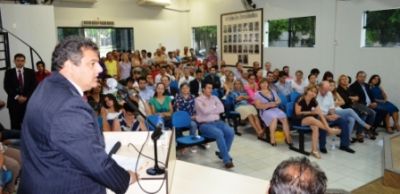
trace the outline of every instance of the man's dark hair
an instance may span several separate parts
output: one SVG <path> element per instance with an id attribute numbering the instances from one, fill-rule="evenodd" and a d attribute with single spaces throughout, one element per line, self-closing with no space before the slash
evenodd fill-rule
<path id="1" fill-rule="evenodd" d="M 208 85 L 214 86 L 213 85 L 213 83 L 209 81 L 204 81 L 202 84 L 202 89 L 203 89 Z"/>
<path id="2" fill-rule="evenodd" d="M 279 71 L 279 78 L 281 78 L 285 76 L 287 77 L 289 75 L 284 71 Z"/>
<path id="3" fill-rule="evenodd" d="M 317 68 L 313 68 L 312 70 L 311 68 L 310 74 L 319 75 L 320 73 L 319 69 Z"/>
<path id="4" fill-rule="evenodd" d="M 52 55 L 52 68 L 51 66 L 52 71 L 58 71 L 63 68 L 65 62 L 68 60 L 72 61 L 73 64 L 78 65 L 79 65 L 83 56 L 83 49 L 90 49 L 98 52 L 98 48 L 96 44 L 89 39 L 86 39 L 82 37 L 73 36 L 67 38 L 62 41 L 56 46 L 54 51 Z"/>
<path id="5" fill-rule="evenodd" d="M 18 53 L 14 55 L 14 60 L 16 60 L 18 58 L 24 58 L 24 61 L 26 59 L 25 55 L 21 53 Z"/>
<path id="6" fill-rule="evenodd" d="M 334 76 L 332 72 L 328 71 L 326 71 L 323 76 L 323 80 L 322 78 L 323 81 L 328 80 L 328 78 L 334 78 Z"/>
<path id="7" fill-rule="evenodd" d="M 43 67 L 45 67 L 45 63 L 42 61 L 37 61 L 36 64 L 37 67 L 40 63 L 41 65 L 42 63 Z"/>
<path id="8" fill-rule="evenodd" d="M 363 71 L 358 71 L 356 75 L 356 79 L 360 74 L 367 74 Z"/>
<path id="9" fill-rule="evenodd" d="M 138 78 L 138 83 L 139 81 L 143 81 L 147 82 L 147 80 L 145 76 L 142 76 Z"/>
<path id="10" fill-rule="evenodd" d="M 197 69 L 195 73 L 197 73 L 195 74 L 203 73 L 201 69 Z"/>
<path id="11" fill-rule="evenodd" d="M 289 66 L 283 66 L 282 70 L 286 69 L 284 68 L 289 68 Z"/>
<path id="12" fill-rule="evenodd" d="M 291 193 L 302 194 L 324 194 L 326 190 L 327 184 L 327 178 L 325 174 L 317 165 L 310 162 L 310 160 L 304 157 L 297 157 L 295 158 L 291 158 L 280 163 L 273 173 L 273 176 L 270 182 L 269 194 L 287 194 Z"/>
<path id="13" fill-rule="evenodd" d="M 130 106 L 126 103 L 123 104 L 123 109 L 127 112 L 133 113 L 135 116 L 138 112 L 138 110 Z M 138 106 L 138 103 L 135 101 L 131 101 L 134 105 Z"/>

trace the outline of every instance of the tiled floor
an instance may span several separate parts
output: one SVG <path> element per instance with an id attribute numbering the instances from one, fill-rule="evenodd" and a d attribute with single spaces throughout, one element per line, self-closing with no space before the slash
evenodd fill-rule
<path id="1" fill-rule="evenodd" d="M 328 154 L 322 154 L 322 159 L 317 159 L 313 157 L 308 158 L 318 164 L 326 174 L 328 178 L 328 188 L 336 188 L 351 191 L 377 178 L 382 176 L 382 163 L 383 137 L 386 133 L 380 130 L 379 135 L 375 141 L 366 139 L 364 143 L 356 143 L 351 146 L 356 152 L 355 154 L 350 154 L 337 149 L 332 149 L 332 137 L 329 136 L 327 146 L 328 150 Z M 257 140 L 252 129 L 242 127 L 238 129 L 244 134 L 241 136 L 236 136 L 232 147 L 231 154 L 234 160 L 235 168 L 228 171 L 268 180 L 272 177 L 273 171 L 281 161 L 294 156 L 302 156 L 302 154 L 289 150 L 285 143 L 274 147 L 264 142 Z M 198 149 L 197 153 L 188 152 L 184 154 L 180 153 L 177 154 L 178 158 L 182 160 L 202 165 L 220 169 L 224 169 L 220 160 L 215 156 L 216 144 L 212 143 L 210 149 Z M 310 150 L 310 140 L 306 138 L 306 149 Z M 297 135 L 293 134 L 294 142 L 296 146 Z M 339 138 L 336 137 L 335 143 L 339 144 Z"/>

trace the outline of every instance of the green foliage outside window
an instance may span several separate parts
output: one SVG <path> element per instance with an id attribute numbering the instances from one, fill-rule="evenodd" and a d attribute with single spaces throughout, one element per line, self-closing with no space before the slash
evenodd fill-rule
<path id="1" fill-rule="evenodd" d="M 391 9 L 393 10 L 370 11 L 366 12 L 366 21 L 365 25 L 366 35 L 365 46 L 368 47 L 400 47 L 400 9 Z"/>
<path id="2" fill-rule="evenodd" d="M 193 27 L 192 31 L 193 33 L 193 47 L 195 51 L 196 55 L 200 56 L 200 57 L 205 55 L 207 54 L 206 52 L 211 48 L 217 47 L 217 26 L 203 26 L 201 27 Z"/>
<path id="3" fill-rule="evenodd" d="M 315 23 L 316 19 L 315 15 L 310 17 L 291 18 L 287 19 L 273 20 L 269 21 L 269 27 L 268 38 L 270 47 L 313 47 L 315 44 Z"/>

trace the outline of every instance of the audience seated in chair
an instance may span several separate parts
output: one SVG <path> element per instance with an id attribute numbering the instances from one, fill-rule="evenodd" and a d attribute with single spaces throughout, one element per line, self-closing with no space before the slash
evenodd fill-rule
<path id="1" fill-rule="evenodd" d="M 366 131 L 370 139 L 376 139 L 375 135 L 373 133 L 374 128 L 373 126 L 376 112 L 369 108 L 365 105 L 358 102 L 359 97 L 354 95 L 350 93 L 349 86 L 349 77 L 343 74 L 339 76 L 337 89 L 336 90 L 337 92 L 341 97 L 344 101 L 344 104 L 340 106 L 342 107 L 340 108 L 352 108 L 367 124 L 371 126 L 370 130 Z M 362 126 L 356 125 L 355 124 L 355 129 L 358 133 L 359 132 L 363 130 Z M 356 140 L 361 140 L 360 138 Z"/>
<path id="2" fill-rule="evenodd" d="M 196 72 L 195 79 L 193 80 L 189 83 L 190 87 L 190 93 L 196 97 L 202 94 L 202 85 L 203 77 L 203 73 L 199 68 Z"/>
<path id="3" fill-rule="evenodd" d="M 293 90 L 294 91 L 295 91 L 300 94 L 303 94 L 304 92 L 304 90 L 307 86 L 307 84 L 303 77 L 303 72 L 301 70 L 297 70 L 295 74 L 295 78 L 291 81 L 291 86 Z"/>
<path id="4" fill-rule="evenodd" d="M 319 131 L 324 130 L 333 135 L 339 134 L 341 131 L 335 128 L 331 128 L 325 118 L 316 99 L 318 92 L 317 87 L 313 86 L 308 86 L 305 90 L 303 95 L 299 98 L 295 104 L 295 109 L 294 113 L 293 124 L 299 126 L 308 126 L 312 129 L 311 148 L 311 155 L 319 159 L 321 158 L 320 154 L 317 148 L 317 146 L 319 139 Z"/>
<path id="5" fill-rule="evenodd" d="M 355 153 L 355 151 L 350 148 L 350 141 L 348 124 L 347 118 L 342 118 L 335 113 L 335 105 L 332 93 L 330 91 L 330 86 L 328 81 L 322 81 L 319 85 L 319 91 L 317 97 L 317 101 L 322 111 L 323 115 L 330 125 L 337 126 L 341 129 L 340 138 L 341 140 L 339 149 L 351 153 Z M 327 153 L 326 146 L 326 131 L 320 131 L 320 137 L 319 141 L 320 147 L 320 151 L 323 153 Z"/>
<path id="6" fill-rule="evenodd" d="M 195 98 L 194 96 L 190 94 L 190 89 L 188 84 L 187 83 L 183 83 L 180 87 L 180 93 L 176 98 L 174 108 L 175 106 L 175 111 L 186 111 L 191 117 L 192 118 L 190 130 L 190 135 L 194 136 L 198 135 L 197 134 L 198 127 L 197 124 L 194 120 L 196 116 L 195 107 Z"/>
<path id="7" fill-rule="evenodd" d="M 388 114 L 387 113 L 384 122 L 385 120 L 386 127 L 389 133 L 390 132 L 392 128 L 393 129 L 400 131 L 399 118 L 399 109 L 391 102 L 387 100 L 388 98 L 386 93 L 380 85 L 381 83 L 381 79 L 379 75 L 372 75 L 368 83 L 369 83 L 371 92 L 377 103 L 377 108 L 375 109 L 382 110 L 383 110 L 389 113 Z M 390 116 L 391 118 L 392 116 L 394 125 L 390 127 Z"/>
<path id="8" fill-rule="evenodd" d="M 7 183 L 2 182 L 2 184 L 0 184 L 1 190 L 0 188 L 0 193 L 7 193 L 11 194 L 15 192 L 16 188 L 16 184 L 15 186 L 16 181 L 19 176 L 21 168 L 21 159 L 20 152 L 19 150 L 3 144 L 0 141 L 0 165 L 2 173 L 0 174 L 0 178 L 3 179 L 4 177 L 3 178 L 4 169 L 10 170 L 12 173 L 12 179 Z"/>
<path id="9" fill-rule="evenodd" d="M 365 82 L 366 78 L 366 73 L 363 71 L 359 71 L 356 75 L 356 80 L 350 85 L 349 89 L 352 96 L 357 96 L 358 98 L 357 103 L 367 106 L 370 109 L 364 111 L 368 111 L 367 115 L 373 115 L 372 111 L 376 112 L 375 113 L 374 121 L 372 125 L 375 129 L 382 122 L 388 112 L 384 110 L 380 109 L 376 109 L 378 105 L 370 89 L 368 84 Z M 387 128 L 387 133 L 392 133 L 392 129 L 391 128 Z"/>
<path id="10" fill-rule="evenodd" d="M 161 84 L 162 82 L 165 88 L 165 95 L 170 96 L 171 99 L 174 99 L 177 94 L 179 93 L 179 89 L 178 89 L 176 84 L 176 87 L 172 86 L 171 83 L 170 77 L 166 76 L 163 76 L 161 79 Z"/>
<path id="11" fill-rule="evenodd" d="M 371 130 L 371 126 L 364 121 L 359 116 L 353 109 L 349 108 L 341 108 L 341 106 L 345 104 L 344 100 L 343 99 L 338 93 L 336 90 L 335 82 L 332 80 L 329 81 L 330 85 L 330 90 L 333 96 L 335 103 L 335 111 L 339 116 L 343 118 L 347 118 L 348 122 L 349 133 L 349 137 L 351 137 L 352 132 L 356 123 L 355 122 L 363 127 L 367 130 Z M 356 140 L 357 141 L 361 143 L 363 142 L 363 132 L 362 128 L 358 127 L 357 129 L 362 129 L 358 131 L 356 133 L 356 138 L 352 139 L 353 144 Z"/>
<path id="12" fill-rule="evenodd" d="M 195 101 L 196 121 L 199 123 L 199 129 L 203 137 L 211 138 L 216 140 L 219 151 L 215 154 L 222 159 L 224 164 L 224 168 L 230 168 L 234 167 L 231 156 L 229 153 L 234 137 L 234 130 L 230 126 L 220 119 L 220 114 L 224 112 L 224 107 L 221 101 L 217 97 L 212 95 L 212 83 L 205 82 L 203 85 L 203 94 L 196 98 Z"/>
<path id="13" fill-rule="evenodd" d="M 108 94 L 104 96 L 104 105 L 101 109 L 101 113 L 103 124 L 102 123 L 103 129 L 103 131 L 110 131 L 112 130 L 112 126 L 114 119 L 118 118 L 118 117 L 121 113 L 121 108 L 122 108 L 117 101 L 116 97 L 112 94 Z"/>
<path id="14" fill-rule="evenodd" d="M 217 75 L 217 72 L 216 67 L 211 67 L 208 75 L 204 78 L 204 82 L 212 83 L 213 84 L 213 88 L 216 89 L 217 89 L 221 88 L 221 84 L 220 79 Z"/>
<path id="15" fill-rule="evenodd" d="M 289 98 L 290 94 L 292 91 L 291 82 L 286 80 L 288 76 L 287 76 L 286 72 L 282 71 L 280 71 L 279 74 L 279 78 L 277 83 L 275 83 L 275 85 L 277 89 L 277 93 L 279 93 L 286 97 L 288 100 Z"/>
<path id="16" fill-rule="evenodd" d="M 324 172 L 319 168 L 317 164 L 313 163 L 308 159 L 304 157 L 299 157 L 295 158 L 291 158 L 287 160 L 281 162 L 274 171 L 270 183 L 268 194 L 324 194 L 327 189 L 327 178 Z"/>
<path id="17" fill-rule="evenodd" d="M 281 110 L 278 107 L 281 102 L 276 92 L 270 89 L 267 79 L 263 79 L 260 83 L 260 90 L 255 95 L 254 100 L 254 104 L 259 111 L 261 119 L 262 119 L 266 126 L 268 126 L 270 131 L 270 143 L 272 146 L 276 146 L 275 135 L 274 135 L 277 127 L 278 121 L 282 124 L 283 130 L 285 134 L 285 141 L 290 147 L 292 144 L 292 142 L 290 134 L 288 121 L 285 113 Z"/>
<path id="18" fill-rule="evenodd" d="M 236 80 L 234 83 L 234 88 L 232 92 L 230 93 L 229 97 L 233 99 L 235 102 L 235 111 L 239 113 L 240 115 L 241 120 L 243 120 L 248 119 L 251 125 L 255 130 L 258 138 L 259 140 L 266 141 L 265 137 L 265 129 L 263 129 L 260 123 L 260 122 L 256 108 L 252 105 L 250 104 L 249 100 L 250 98 L 244 89 L 241 80 Z"/>
<path id="19" fill-rule="evenodd" d="M 167 127 L 171 127 L 171 118 L 173 111 L 172 101 L 171 97 L 166 94 L 166 90 L 164 84 L 160 83 L 159 82 L 156 86 L 156 90 L 153 98 L 151 98 L 149 102 L 151 111 L 151 114 L 157 114 L 161 116 L 164 119 L 165 123 L 164 125 Z"/>
<path id="20" fill-rule="evenodd" d="M 114 119 L 112 127 L 112 131 L 146 131 L 147 129 L 145 125 L 143 117 L 139 117 L 139 113 L 135 111 L 134 107 L 130 107 L 126 102 L 123 106 L 123 108 L 122 112 L 118 117 Z M 138 107 L 137 102 L 132 102 L 137 105 Z"/>
<path id="21" fill-rule="evenodd" d="M 251 104 L 255 103 L 254 102 L 254 98 L 255 94 L 259 89 L 259 85 L 256 81 L 256 75 L 254 74 L 250 74 L 248 77 L 248 82 L 245 86 L 244 84 L 244 90 L 246 91 L 249 98 L 248 101 Z"/>
<path id="22" fill-rule="evenodd" d="M 138 83 L 139 93 L 139 97 L 146 102 L 150 102 L 149 101 L 154 95 L 154 88 L 153 88 L 149 86 L 148 87 L 148 83 L 146 78 L 142 76 L 142 77 L 139 78 Z"/>
<path id="23" fill-rule="evenodd" d="M 234 76 L 233 72 L 228 70 L 226 74 L 226 78 L 223 86 L 222 86 L 224 90 L 224 95 L 223 99 L 224 97 L 226 98 L 233 89 L 234 87 L 235 76 Z"/>

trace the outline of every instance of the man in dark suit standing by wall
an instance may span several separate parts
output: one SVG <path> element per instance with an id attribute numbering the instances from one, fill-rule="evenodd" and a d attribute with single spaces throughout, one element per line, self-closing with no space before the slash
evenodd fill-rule
<path id="1" fill-rule="evenodd" d="M 8 96 L 7 101 L 7 106 L 9 110 L 9 114 L 11 122 L 11 129 L 21 129 L 21 125 L 25 112 L 27 103 L 36 86 L 35 74 L 33 70 L 28 68 L 24 68 L 26 58 L 23 54 L 19 53 L 14 56 L 15 68 L 10 69 L 5 72 L 4 83 L 4 88 Z"/>
<path id="2" fill-rule="evenodd" d="M 123 170 L 105 151 L 105 144 L 103 135 L 97 123 L 94 111 L 83 99 L 83 92 L 97 86 L 97 76 L 103 70 L 99 64 L 98 47 L 90 40 L 75 37 L 66 39 L 57 45 L 52 55 L 52 67 L 53 73 L 41 83 L 32 95 L 28 105 L 22 128 L 21 154 L 22 158 L 22 170 L 18 193 L 23 194 L 79 194 L 106 194 L 106 187 L 118 194 L 125 193 L 129 185 L 135 182 L 137 176 L 134 172 Z"/>

